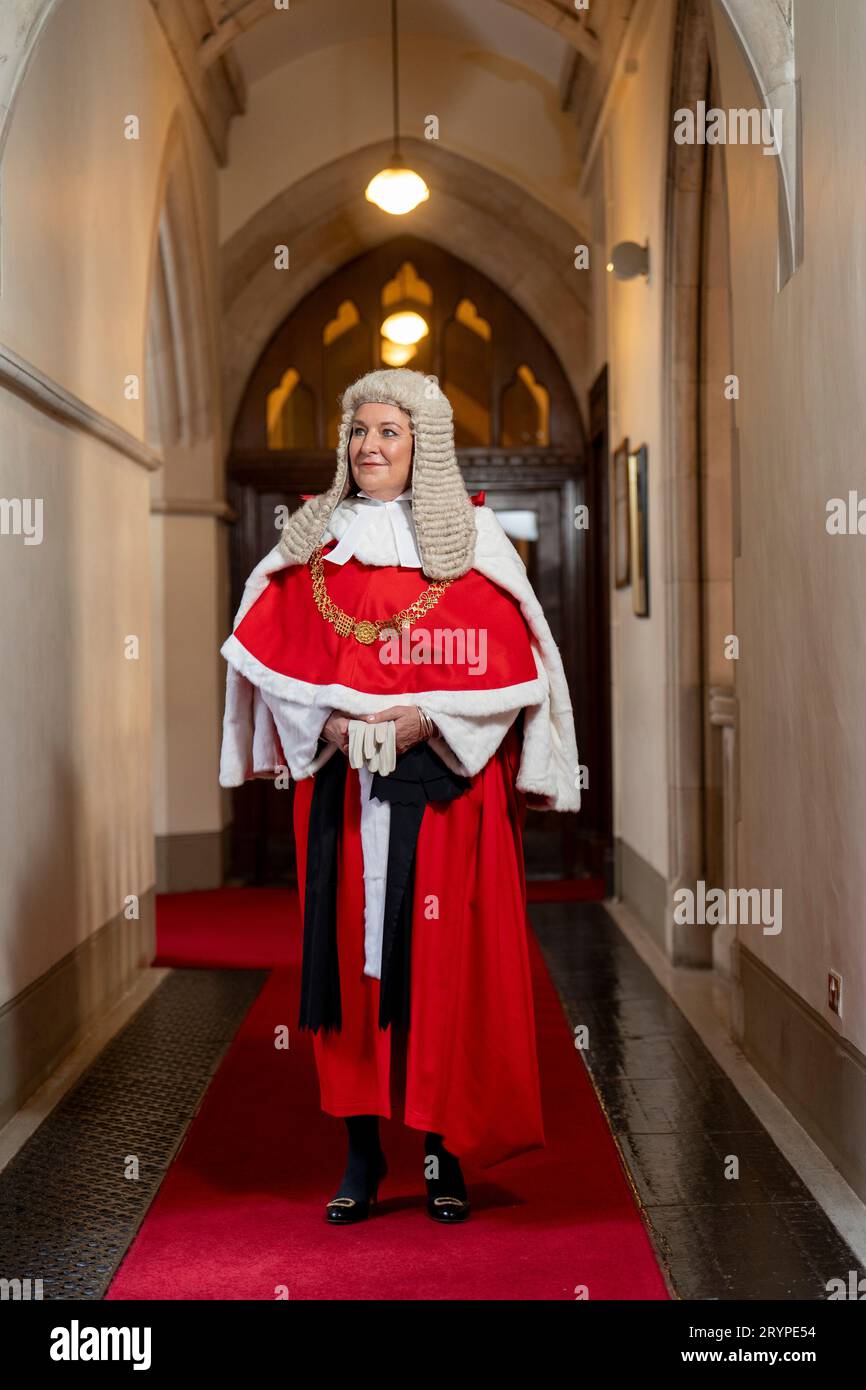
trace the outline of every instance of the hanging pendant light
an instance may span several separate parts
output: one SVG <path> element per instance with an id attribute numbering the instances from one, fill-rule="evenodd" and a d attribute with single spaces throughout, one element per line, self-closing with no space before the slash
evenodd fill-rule
<path id="1" fill-rule="evenodd" d="M 390 215 L 405 215 L 430 197 L 429 190 L 422 177 L 404 163 L 400 148 L 399 137 L 398 56 L 397 25 L 397 0 L 391 0 L 392 60 L 393 117 L 394 129 L 394 151 L 389 166 L 375 175 L 365 190 L 365 197 Z"/>
<path id="2" fill-rule="evenodd" d="M 429 333 L 427 322 L 412 306 L 389 314 L 382 324 L 380 330 L 383 337 L 393 344 L 404 346 L 413 346 Z"/>

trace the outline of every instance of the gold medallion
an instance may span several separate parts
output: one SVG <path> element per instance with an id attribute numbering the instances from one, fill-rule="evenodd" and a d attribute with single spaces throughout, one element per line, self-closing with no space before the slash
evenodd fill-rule
<path id="1" fill-rule="evenodd" d="M 361 620 L 355 623 L 353 631 L 355 638 L 360 642 L 366 644 L 370 644 L 374 642 L 378 634 L 377 628 L 373 622 L 366 620 Z"/>

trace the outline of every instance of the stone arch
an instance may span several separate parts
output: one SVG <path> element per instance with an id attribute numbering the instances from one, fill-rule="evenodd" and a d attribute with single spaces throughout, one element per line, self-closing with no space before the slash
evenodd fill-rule
<path id="1" fill-rule="evenodd" d="M 202 193 L 195 179 L 185 115 L 175 110 L 165 136 L 152 213 L 147 284 L 143 312 L 145 338 L 143 396 L 148 437 L 159 445 L 163 467 L 151 476 L 149 544 L 151 611 L 149 642 L 156 674 L 151 705 L 151 735 L 154 752 L 154 821 L 157 891 L 180 891 L 211 886 L 222 878 L 222 849 L 218 832 L 197 837 L 196 849 L 178 826 L 175 810 L 201 773 L 202 749 L 207 747 L 208 732 L 188 698 L 191 668 L 208 673 L 198 679 L 207 702 L 220 701 L 220 676 L 207 667 L 205 632 L 218 630 L 226 619 L 221 607 L 219 526 L 232 515 L 226 503 L 213 497 L 211 478 L 217 428 L 213 405 L 218 371 L 212 345 L 213 302 L 209 303 L 202 266 L 208 263 L 207 245 L 202 234 Z M 187 642 L 176 641 L 180 630 L 190 634 Z M 192 552 L 202 561 L 190 566 Z M 199 786 L 205 796 L 206 775 Z"/>
<path id="2" fill-rule="evenodd" d="M 793 21 L 793 0 L 720 0 L 720 6 L 730 25 L 756 85 L 763 106 L 772 111 L 778 109 L 782 112 L 780 148 L 775 155 L 779 176 L 778 290 L 785 285 L 803 260 L 802 120 L 800 83 L 796 73 Z"/>
<path id="3" fill-rule="evenodd" d="M 15 3 L 0 4 L 0 162 L 3 155 L 16 97 L 25 76 L 43 28 L 60 0 L 15 0 Z"/>
<path id="4" fill-rule="evenodd" d="M 211 434 L 211 385 L 216 367 L 210 360 L 207 332 L 209 318 L 201 270 L 206 251 L 200 232 L 191 162 L 181 114 L 175 111 L 165 139 L 152 238 L 147 299 L 145 400 L 149 436 L 164 447 L 189 446 Z"/>
<path id="5" fill-rule="evenodd" d="M 310 290 L 350 259 L 394 236 L 393 220 L 365 201 L 359 191 L 390 156 L 390 143 L 383 141 L 353 152 L 308 175 L 264 205 L 223 247 L 223 374 L 224 436 L 227 440 L 244 388 L 264 344 Z M 589 239 L 508 179 L 450 151 L 437 149 L 433 158 L 426 141 L 403 138 L 404 153 L 431 187 L 432 197 L 413 212 L 412 231 L 476 267 L 512 297 L 544 333 L 562 363 L 577 399 L 585 401 L 589 383 L 591 301 L 588 275 L 574 268 L 574 245 Z M 289 271 L 274 271 L 274 247 L 289 245 L 291 262 Z"/>
<path id="6" fill-rule="evenodd" d="M 16 96 L 25 75 L 41 30 L 60 0 L 15 0 L 0 6 L 0 161 Z M 241 35 L 274 13 L 274 0 L 241 0 L 233 5 L 229 13 L 214 18 L 210 30 L 201 41 L 197 59 L 202 69 L 208 69 L 227 53 Z M 586 22 L 584 12 L 568 12 L 555 0 L 501 0 L 555 31 L 589 62 L 596 63 L 599 57 L 599 42 Z M 153 7 L 159 10 L 159 0 L 150 0 Z M 726 0 L 732 7 L 743 0 Z M 757 0 L 746 0 L 746 4 L 755 4 Z"/>

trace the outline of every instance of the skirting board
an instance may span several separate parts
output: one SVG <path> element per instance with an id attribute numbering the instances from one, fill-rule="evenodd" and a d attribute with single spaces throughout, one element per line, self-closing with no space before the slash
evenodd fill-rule
<path id="1" fill-rule="evenodd" d="M 738 948 L 741 999 L 742 1035 L 734 1038 L 750 1062 L 827 1156 L 862 1200 L 866 1201 L 866 1057 L 840 1035 L 820 1015 L 741 943 Z"/>
<path id="2" fill-rule="evenodd" d="M 226 859 L 226 831 L 219 830 L 192 834 L 159 835 L 155 837 L 156 879 L 157 892 L 183 892 L 218 888 L 223 884 Z"/>
<path id="3" fill-rule="evenodd" d="M 128 920 L 121 911 L 0 1009 L 0 1126 L 5 1125 L 81 1040 L 133 985 L 139 972 L 150 966 L 155 954 L 155 912 L 154 891 L 152 886 L 139 896 L 139 919 Z"/>
<path id="4" fill-rule="evenodd" d="M 626 843 L 617 837 L 615 841 L 614 892 L 643 924 L 656 944 L 665 952 L 665 918 L 667 887 L 663 876 Z"/>

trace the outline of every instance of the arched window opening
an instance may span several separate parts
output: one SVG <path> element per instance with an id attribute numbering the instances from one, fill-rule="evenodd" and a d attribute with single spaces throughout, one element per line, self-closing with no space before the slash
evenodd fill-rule
<path id="1" fill-rule="evenodd" d="M 410 368 L 428 372 L 430 357 L 430 313 L 434 300 L 432 285 L 420 278 L 412 262 L 406 261 L 401 266 L 396 275 L 383 286 L 381 297 L 382 319 L 380 327 L 380 354 L 384 365 Z"/>
<path id="2" fill-rule="evenodd" d="M 458 447 L 486 446 L 491 443 L 492 329 L 490 322 L 479 314 L 476 304 L 467 297 L 459 302 L 453 318 L 445 325 L 444 352 L 445 369 L 443 387 L 454 409 L 455 442 Z"/>
<path id="3" fill-rule="evenodd" d="M 362 318 L 354 299 L 345 299 L 340 302 L 337 314 L 327 319 L 322 332 L 323 358 L 323 403 L 325 418 L 325 438 L 328 447 L 335 448 L 338 442 L 340 415 L 340 398 L 345 385 L 368 370 L 371 357 L 371 334 L 369 326 Z"/>
<path id="4" fill-rule="evenodd" d="M 267 416 L 268 448 L 273 449 L 315 447 L 315 400 L 312 392 L 301 381 L 299 372 L 293 367 L 287 370 L 278 386 L 267 395 Z"/>
<path id="5" fill-rule="evenodd" d="M 499 442 L 504 447 L 547 447 L 550 443 L 550 396 L 546 387 L 537 380 L 530 367 L 524 363 L 518 367 L 513 380 L 504 390 L 502 401 L 502 423 Z"/>

